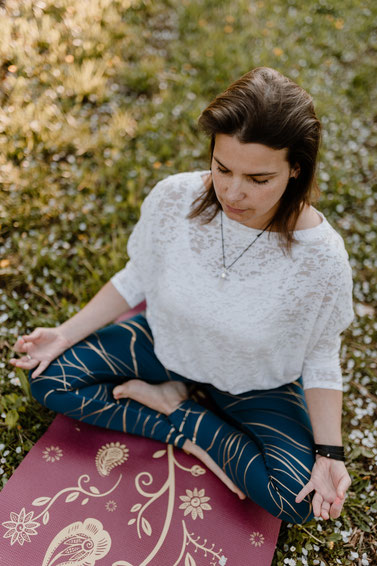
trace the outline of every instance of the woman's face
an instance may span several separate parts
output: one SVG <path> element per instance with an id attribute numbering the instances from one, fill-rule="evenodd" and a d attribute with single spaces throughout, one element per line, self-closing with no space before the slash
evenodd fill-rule
<path id="1" fill-rule="evenodd" d="M 253 228 L 262 229 L 266 226 L 278 208 L 280 199 L 284 192 L 290 177 L 297 177 L 300 168 L 291 168 L 287 158 L 287 148 L 276 150 L 264 145 L 256 143 L 240 143 L 236 137 L 224 134 L 216 134 L 215 143 L 211 166 L 212 176 L 215 192 L 225 214 L 231 219 Z"/>

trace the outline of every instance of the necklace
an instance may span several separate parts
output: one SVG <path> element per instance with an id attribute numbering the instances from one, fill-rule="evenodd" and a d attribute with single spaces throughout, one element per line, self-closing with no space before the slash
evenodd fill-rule
<path id="1" fill-rule="evenodd" d="M 222 211 L 220 211 L 221 225 L 222 250 L 223 260 L 223 268 L 222 272 L 220 276 L 222 281 L 228 278 L 228 273 L 230 269 L 246 252 L 256 241 L 267 229 L 272 223 L 272 220 L 263 230 L 263 231 L 258 234 L 255 238 L 241 253 L 230 265 L 226 266 L 225 261 L 225 250 L 223 230 L 223 220 Z"/>

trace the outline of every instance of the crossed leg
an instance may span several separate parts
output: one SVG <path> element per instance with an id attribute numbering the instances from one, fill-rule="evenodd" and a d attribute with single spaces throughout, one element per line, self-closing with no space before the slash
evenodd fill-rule
<path id="1" fill-rule="evenodd" d="M 150 384 L 139 379 L 131 379 L 114 388 L 113 393 L 115 399 L 126 398 L 131 398 L 141 403 L 158 412 L 168 416 L 178 409 L 181 403 L 189 398 L 187 386 L 183 382 L 175 381 L 171 381 L 160 384 Z M 240 499 L 245 499 L 246 495 L 239 489 L 229 477 L 211 457 L 208 453 L 199 446 L 193 443 L 190 439 L 186 439 L 182 448 L 186 451 L 194 455 L 200 460 L 230 489 L 238 495 Z"/>
<path id="2" fill-rule="evenodd" d="M 200 460 L 234 492 L 242 499 L 246 497 L 228 476 L 203 449 L 184 436 L 167 417 L 177 409 L 180 403 L 188 398 L 188 389 L 185 383 L 190 385 L 190 381 L 165 369 L 155 357 L 153 349 L 153 339 L 144 317 L 140 315 L 126 322 L 110 325 L 92 334 L 65 352 L 51 363 L 37 379 L 31 379 L 32 370 L 28 373 L 33 396 L 42 404 L 67 416 L 93 424 L 144 436 L 172 444 L 194 455 Z M 140 376 L 155 383 L 153 385 L 147 381 L 133 378 Z"/>
<path id="3" fill-rule="evenodd" d="M 218 410 L 209 410 L 190 398 L 186 398 L 181 386 L 174 386 L 175 381 L 190 386 L 195 382 L 165 369 L 156 358 L 153 348 L 153 338 L 144 317 L 136 317 L 124 323 L 114 324 L 102 329 L 63 353 L 35 380 L 30 379 L 32 394 L 43 404 L 70 417 L 100 426 L 152 438 L 187 450 L 196 456 L 234 491 L 239 490 L 274 515 L 291 522 L 306 522 L 312 515 L 312 506 L 309 497 L 297 505 L 293 500 L 309 476 L 312 464 L 312 435 L 306 423 L 307 415 L 291 413 L 294 406 L 302 403 L 302 395 L 285 386 L 278 391 L 252 392 L 248 395 L 235 396 L 217 390 L 208 384 L 199 386 L 211 395 Z M 129 385 L 124 391 L 125 397 L 114 398 L 118 386 L 122 386 L 126 379 Z M 129 390 L 142 377 L 144 393 Z M 171 399 L 167 387 L 172 384 L 175 390 Z M 146 394 L 148 386 L 161 388 L 151 390 Z M 264 398 L 269 399 L 270 405 L 264 404 Z M 149 401 L 155 408 L 148 406 Z"/>

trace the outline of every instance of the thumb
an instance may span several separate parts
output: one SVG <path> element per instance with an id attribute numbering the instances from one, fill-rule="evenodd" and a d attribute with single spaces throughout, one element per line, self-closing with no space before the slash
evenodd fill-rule
<path id="1" fill-rule="evenodd" d="M 23 338 L 26 341 L 32 341 L 40 337 L 41 333 L 41 329 L 36 329 L 29 335 L 24 335 Z"/>

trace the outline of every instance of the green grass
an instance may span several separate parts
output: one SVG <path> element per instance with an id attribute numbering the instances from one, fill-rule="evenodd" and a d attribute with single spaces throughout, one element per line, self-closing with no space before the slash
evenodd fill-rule
<path id="1" fill-rule="evenodd" d="M 30 398 L 24 372 L 15 369 L 8 363 L 16 337 L 39 326 L 56 326 L 78 311 L 126 261 L 125 246 L 143 198 L 155 183 L 165 176 L 180 171 L 208 168 L 208 141 L 198 132 L 197 117 L 212 97 L 247 70 L 260 65 L 275 67 L 311 92 L 324 128 L 319 175 L 322 197 L 318 206 L 345 239 L 354 273 L 354 294 L 357 317 L 343 337 L 342 362 L 345 385 L 343 424 L 348 470 L 353 481 L 341 517 L 336 520 L 314 520 L 302 526 L 287 524 L 282 525 L 273 565 L 371 565 L 377 563 L 376 527 L 377 453 L 376 307 L 377 299 L 377 190 L 376 167 L 377 124 L 375 68 L 377 37 L 373 24 L 377 16 L 376 3 L 345 0 L 296 1 L 204 0 L 111 1 L 47 0 L 36 2 L 4 1 L 0 3 L 0 254 L 0 344 L 3 354 L 0 363 L 0 488 L 4 484 L 55 416 Z"/>

